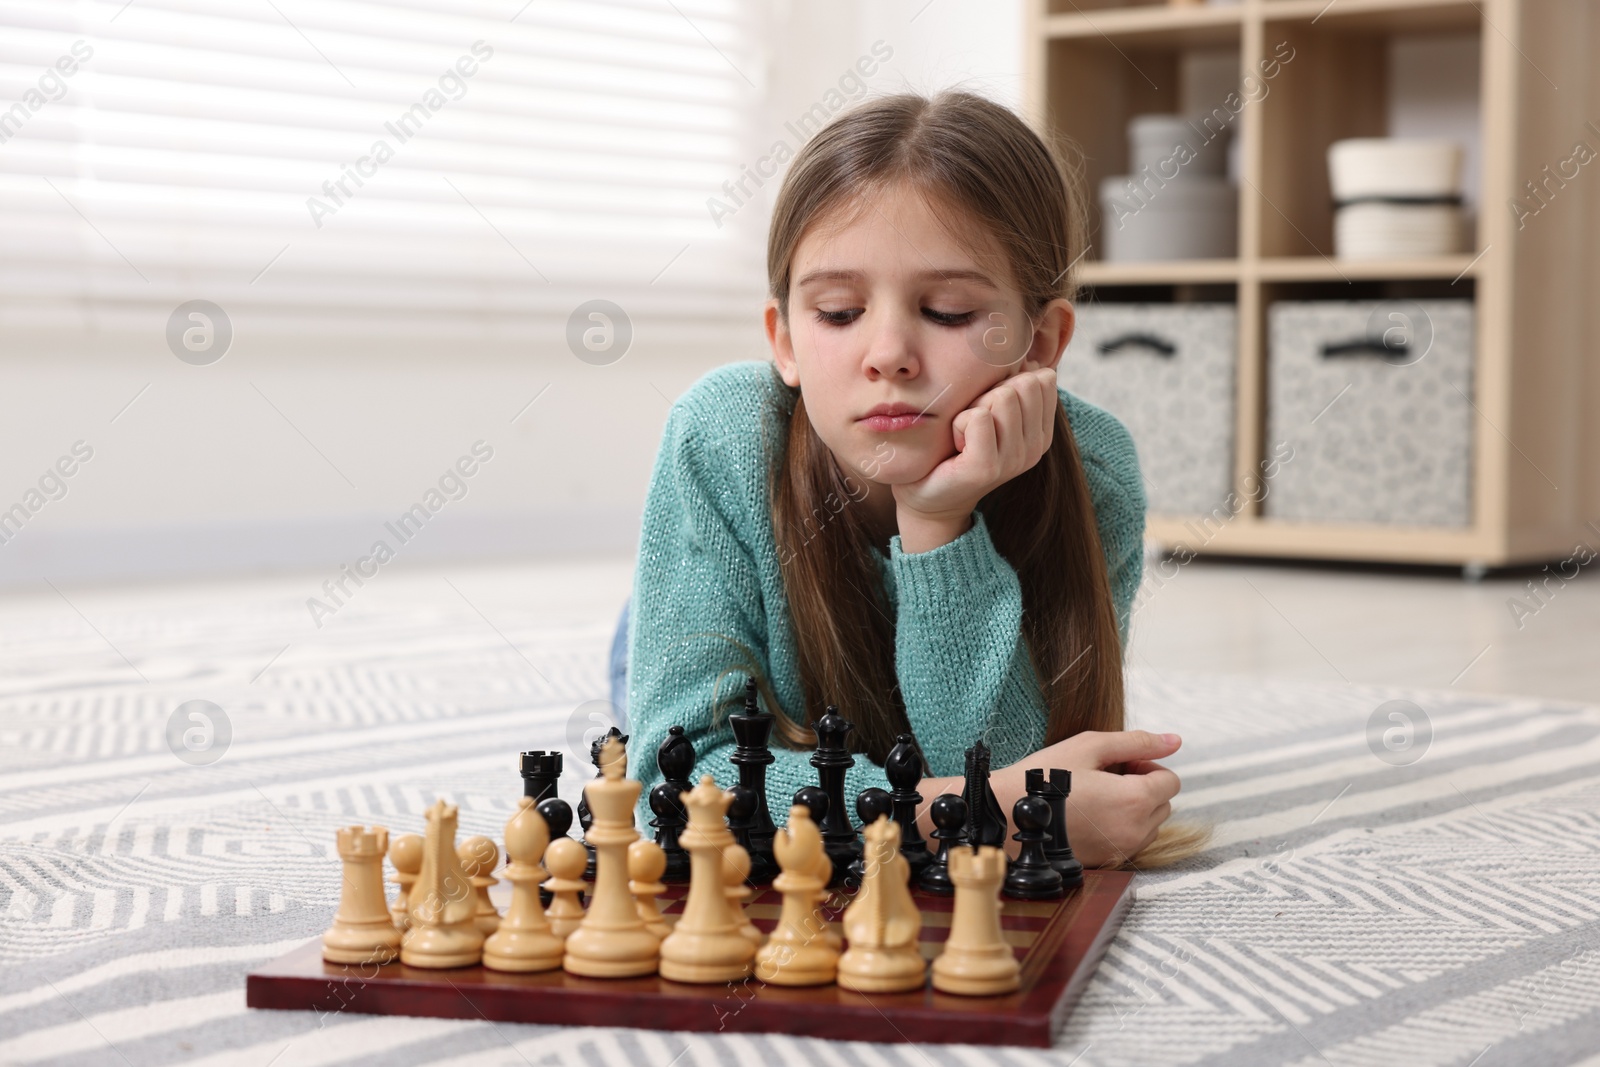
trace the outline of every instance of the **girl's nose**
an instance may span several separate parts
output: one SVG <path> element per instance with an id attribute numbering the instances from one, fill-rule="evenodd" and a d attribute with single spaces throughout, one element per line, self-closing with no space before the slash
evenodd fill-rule
<path id="1" fill-rule="evenodd" d="M 909 324 L 899 315 L 889 314 L 881 317 L 870 332 L 864 368 L 869 376 L 903 379 L 914 377 L 919 368 L 913 332 Z"/>

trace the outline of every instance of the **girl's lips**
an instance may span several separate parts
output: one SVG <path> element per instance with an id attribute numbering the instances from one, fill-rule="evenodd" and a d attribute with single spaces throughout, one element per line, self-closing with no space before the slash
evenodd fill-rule
<path id="1" fill-rule="evenodd" d="M 897 415 L 873 415 L 860 420 L 860 423 L 873 432 L 892 432 L 907 429 L 925 422 L 926 416 L 920 413 L 909 413 Z"/>

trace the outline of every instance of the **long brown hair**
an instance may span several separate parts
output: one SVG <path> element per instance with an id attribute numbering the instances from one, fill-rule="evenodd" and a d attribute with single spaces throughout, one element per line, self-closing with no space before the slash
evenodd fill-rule
<path id="1" fill-rule="evenodd" d="M 949 91 L 932 98 L 907 93 L 869 101 L 824 128 L 796 155 L 777 199 L 768 238 L 768 285 L 785 319 L 795 247 L 810 227 L 871 191 L 903 184 L 944 207 L 968 231 L 992 235 L 1029 318 L 1034 320 L 1051 300 L 1075 295 L 1074 267 L 1084 248 L 1081 182 L 1013 112 L 970 93 Z M 842 470 L 807 418 L 803 396 L 796 395 L 781 462 L 772 469 L 771 502 L 781 572 L 792 618 L 805 706 L 778 716 L 777 741 L 799 748 L 815 744 L 809 725 L 830 703 L 855 724 L 851 746 L 881 764 L 898 733 L 911 733 L 894 668 L 895 627 L 881 587 L 872 540 L 862 510 L 848 505 L 864 491 L 857 475 Z M 1018 573 L 1023 597 L 1023 633 L 1047 711 L 1046 745 L 1085 730 L 1120 730 L 1124 719 L 1122 651 L 1106 566 L 1082 462 L 1064 408 L 1057 406 L 1052 444 L 1036 466 L 990 492 L 979 504 L 996 548 Z"/>

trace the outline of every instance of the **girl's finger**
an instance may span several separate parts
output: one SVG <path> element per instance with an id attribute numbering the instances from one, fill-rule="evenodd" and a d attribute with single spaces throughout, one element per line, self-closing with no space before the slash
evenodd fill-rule
<path id="1" fill-rule="evenodd" d="M 1132 778 L 1145 787 L 1149 796 L 1156 802 L 1169 801 L 1181 791 L 1181 780 L 1174 772 L 1166 767 Z"/>
<path id="2" fill-rule="evenodd" d="M 1006 388 L 995 399 L 990 408 L 996 427 L 997 453 L 1002 468 L 1007 471 L 1013 471 L 1020 467 L 1026 442 L 1026 432 L 1021 398 L 1015 389 Z"/>

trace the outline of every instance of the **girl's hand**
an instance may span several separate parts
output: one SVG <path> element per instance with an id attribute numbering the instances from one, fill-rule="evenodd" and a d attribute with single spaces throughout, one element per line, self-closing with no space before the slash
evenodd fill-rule
<path id="1" fill-rule="evenodd" d="M 1158 829 L 1171 813 L 1171 800 L 1182 787 L 1177 775 L 1154 761 L 1172 754 L 1182 745 L 1176 734 L 1155 734 L 1139 730 L 1114 732 L 1086 731 L 1033 754 L 999 773 L 1016 778 L 1019 787 L 1027 767 L 1062 767 L 1072 771 L 1072 788 L 1067 804 L 1068 837 L 1076 856 L 1087 867 L 1113 866 L 1128 860 L 1154 840 Z"/>
<path id="2" fill-rule="evenodd" d="M 969 408 L 957 414 L 952 421 L 954 455 L 945 459 L 920 481 L 892 486 L 901 524 L 924 522 L 960 523 L 962 530 L 978 502 L 991 490 L 1033 467 L 1052 443 L 1058 399 L 1055 369 L 1026 361 L 1023 372 L 1007 378 L 977 398 Z"/>

